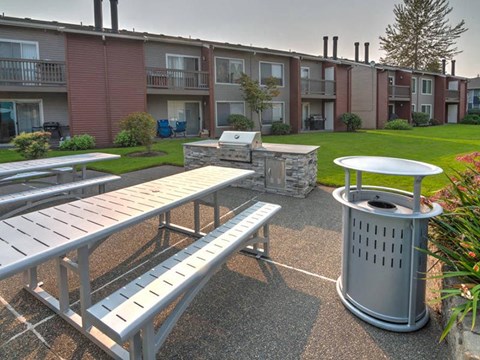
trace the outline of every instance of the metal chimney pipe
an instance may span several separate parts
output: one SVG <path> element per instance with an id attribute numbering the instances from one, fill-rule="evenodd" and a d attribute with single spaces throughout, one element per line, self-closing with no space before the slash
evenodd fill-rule
<path id="1" fill-rule="evenodd" d="M 364 60 L 366 64 L 369 64 L 369 42 L 365 42 L 364 44 L 365 50 L 365 58 Z"/>
<path id="2" fill-rule="evenodd" d="M 334 36 L 333 39 L 333 59 L 336 60 L 337 60 L 337 50 L 338 40 L 338 36 Z"/>
<path id="3" fill-rule="evenodd" d="M 111 27 L 113 32 L 118 32 L 118 0 L 110 0 L 111 18 Z"/>
<path id="4" fill-rule="evenodd" d="M 102 1 L 104 0 L 94 0 L 94 16 L 95 26 L 95 30 L 100 31 L 102 31 L 103 27 L 103 22 L 102 5 Z"/>
<path id="5" fill-rule="evenodd" d="M 451 75 L 454 76 L 455 76 L 455 66 L 456 60 L 451 60 Z"/>
<path id="6" fill-rule="evenodd" d="M 355 42 L 354 44 L 355 48 L 355 62 L 359 62 L 359 42 Z"/>
<path id="7" fill-rule="evenodd" d="M 328 36 L 324 36 L 323 39 L 324 43 L 323 52 L 323 56 L 324 58 L 328 58 Z"/>
<path id="8" fill-rule="evenodd" d="M 446 73 L 446 59 L 442 59 L 442 74 L 445 75 Z"/>

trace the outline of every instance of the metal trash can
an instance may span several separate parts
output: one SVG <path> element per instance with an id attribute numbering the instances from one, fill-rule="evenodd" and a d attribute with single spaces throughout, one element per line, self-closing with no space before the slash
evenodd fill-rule
<path id="1" fill-rule="evenodd" d="M 396 158 L 365 156 L 336 158 L 334 162 L 345 169 L 345 187 L 336 189 L 333 193 L 334 198 L 343 205 L 343 239 L 342 272 L 337 282 L 337 291 L 344 305 L 359 318 L 375 326 L 392 331 L 405 332 L 418 330 L 428 322 L 429 316 L 425 301 L 425 287 L 426 255 L 418 250 L 427 246 L 427 231 L 429 218 L 443 213 L 441 206 L 435 203 L 430 207 L 421 203 L 421 182 L 425 176 L 438 174 L 442 172 L 441 168 L 425 163 Z M 413 193 L 391 188 L 362 185 L 362 172 L 367 172 L 387 175 L 412 176 L 414 180 L 414 189 Z M 356 185 L 350 185 L 351 171 L 356 171 Z"/>

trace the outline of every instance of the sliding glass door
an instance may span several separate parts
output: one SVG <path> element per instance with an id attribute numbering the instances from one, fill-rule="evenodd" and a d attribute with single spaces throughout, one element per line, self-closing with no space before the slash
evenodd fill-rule
<path id="1" fill-rule="evenodd" d="M 40 100 L 0 100 L 0 143 L 8 143 L 13 137 L 23 132 L 31 132 L 41 130 L 43 125 L 42 116 L 42 105 Z"/>

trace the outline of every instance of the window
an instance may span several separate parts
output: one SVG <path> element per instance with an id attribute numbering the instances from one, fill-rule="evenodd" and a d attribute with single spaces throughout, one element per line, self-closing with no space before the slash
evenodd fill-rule
<path id="1" fill-rule="evenodd" d="M 425 95 L 431 95 L 432 93 L 432 80 L 428 79 L 422 79 L 422 94 Z"/>
<path id="2" fill-rule="evenodd" d="M 416 104 L 412 104 L 411 107 L 411 109 L 412 113 L 416 111 Z"/>
<path id="3" fill-rule="evenodd" d="M 395 84 L 395 80 L 394 76 L 390 76 L 388 77 L 389 85 L 393 85 Z"/>
<path id="4" fill-rule="evenodd" d="M 412 94 L 416 94 L 417 84 L 417 78 L 412 78 L 412 85 L 411 83 L 412 90 Z"/>
<path id="5" fill-rule="evenodd" d="M 26 59 L 38 59 L 38 43 L 34 42 L 29 42 L 12 40 L 0 39 L 0 58 Z"/>
<path id="6" fill-rule="evenodd" d="M 431 119 L 432 117 L 432 105 L 428 104 L 422 104 L 421 107 L 421 112 L 424 113 L 428 114 Z"/>
<path id="7" fill-rule="evenodd" d="M 218 127 L 225 127 L 229 126 L 228 117 L 233 114 L 237 114 L 244 115 L 245 113 L 245 106 L 244 102 L 217 102 L 216 117 Z"/>
<path id="8" fill-rule="evenodd" d="M 2 143 L 10 141 L 12 137 L 23 132 L 30 132 L 40 129 L 43 123 L 43 109 L 41 100 L 30 100 L 26 99 L 18 100 L 13 100 L 9 99 L 7 100 L 0 100 L 0 122 L 2 125 L 0 129 L 0 142 Z"/>
<path id="9" fill-rule="evenodd" d="M 189 71 L 199 71 L 199 58 L 195 57 L 179 55 L 168 55 L 167 53 L 167 68 L 172 69 L 182 70 Z"/>
<path id="10" fill-rule="evenodd" d="M 265 110 L 261 113 L 261 121 L 263 125 L 270 125 L 273 123 L 271 122 L 279 121 L 283 122 L 284 120 L 284 103 L 282 102 L 273 102 L 272 104 L 272 108 L 269 108 Z"/>
<path id="11" fill-rule="evenodd" d="M 283 64 L 278 63 L 274 63 L 260 62 L 260 84 L 262 85 L 266 85 L 266 80 L 271 77 L 273 77 L 278 80 L 277 81 L 277 85 L 280 86 L 284 86 L 283 73 Z"/>
<path id="12" fill-rule="evenodd" d="M 310 77 L 310 68 L 308 67 L 301 67 L 301 79 L 309 79 Z"/>
<path id="13" fill-rule="evenodd" d="M 220 58 L 216 58 L 216 83 L 234 84 L 238 84 L 240 77 L 244 71 L 244 64 L 243 60 L 239 59 Z"/>

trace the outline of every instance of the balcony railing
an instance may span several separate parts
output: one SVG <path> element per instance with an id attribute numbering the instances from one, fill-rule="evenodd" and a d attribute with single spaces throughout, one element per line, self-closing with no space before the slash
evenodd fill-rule
<path id="1" fill-rule="evenodd" d="M 456 90 L 447 89 L 446 92 L 446 99 L 452 101 L 459 101 L 460 95 L 459 97 L 459 92 L 460 91 Z"/>
<path id="2" fill-rule="evenodd" d="M 411 90 L 410 86 L 396 85 L 389 85 L 388 92 L 389 97 L 392 98 L 410 99 L 411 97 Z"/>
<path id="3" fill-rule="evenodd" d="M 14 59 L 0 58 L 0 85 L 14 85 L 37 86 L 62 86 L 66 85 L 65 62 L 44 60 Z"/>
<path id="4" fill-rule="evenodd" d="M 331 96 L 335 96 L 336 90 L 335 81 L 331 80 L 319 80 L 305 79 L 301 79 L 301 91 L 302 95 L 318 95 Z"/>
<path id="5" fill-rule="evenodd" d="M 209 73 L 200 71 L 189 71 L 173 69 L 157 68 L 146 68 L 147 76 L 147 86 L 152 88 L 173 89 L 204 90 L 208 90 L 209 86 Z"/>

